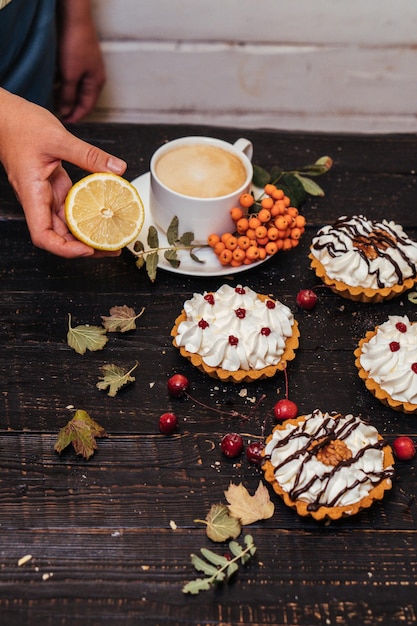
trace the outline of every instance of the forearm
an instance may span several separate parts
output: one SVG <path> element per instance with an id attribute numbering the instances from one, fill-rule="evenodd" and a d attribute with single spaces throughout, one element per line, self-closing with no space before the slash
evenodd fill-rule
<path id="1" fill-rule="evenodd" d="M 94 24 L 93 23 L 92 9 L 90 0 L 57 0 L 57 9 L 58 29 L 63 26 L 71 28 L 88 23 Z"/>

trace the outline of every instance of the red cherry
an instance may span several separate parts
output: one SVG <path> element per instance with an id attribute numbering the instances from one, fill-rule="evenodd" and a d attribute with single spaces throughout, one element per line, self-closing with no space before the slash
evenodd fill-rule
<path id="1" fill-rule="evenodd" d="M 189 381 L 187 377 L 181 374 L 175 374 L 169 378 L 167 384 L 168 391 L 171 396 L 175 397 L 179 397 L 185 392 L 186 392 L 189 386 Z"/>
<path id="2" fill-rule="evenodd" d="M 405 324 L 401 322 L 397 322 L 395 326 L 398 331 L 402 333 L 406 333 L 407 332 L 407 328 Z"/>
<path id="3" fill-rule="evenodd" d="M 224 436 L 222 440 L 220 445 L 221 449 L 225 456 L 230 457 L 228 458 L 236 457 L 240 454 L 243 448 L 243 440 L 240 434 L 234 433 L 229 433 Z"/>
<path id="4" fill-rule="evenodd" d="M 411 438 L 407 436 L 399 436 L 394 440 L 393 445 L 394 452 L 396 456 L 399 460 L 409 460 L 413 458 L 416 453 L 416 449 L 414 444 Z"/>
<path id="5" fill-rule="evenodd" d="M 260 465 L 263 461 L 263 451 L 265 447 L 265 444 L 258 442 L 253 442 L 247 446 L 246 451 L 246 456 L 248 461 L 253 464 Z"/>
<path id="6" fill-rule="evenodd" d="M 390 341 L 389 347 L 391 351 L 391 352 L 395 352 L 399 350 L 400 350 L 400 343 L 396 341 L 392 341 L 391 343 Z"/>
<path id="7" fill-rule="evenodd" d="M 274 406 L 274 412 L 275 416 L 278 421 L 280 420 L 293 419 L 298 416 L 298 408 L 296 404 L 292 401 L 287 399 L 280 399 Z"/>
<path id="8" fill-rule="evenodd" d="M 174 433 L 177 428 L 178 424 L 178 419 L 174 413 L 165 413 L 160 416 L 159 421 L 159 428 L 161 433 L 165 435 L 170 435 Z"/>
<path id="9" fill-rule="evenodd" d="M 296 297 L 296 301 L 298 305 L 301 308 L 305 310 L 312 310 L 316 306 L 317 300 L 317 295 L 313 290 L 309 289 L 304 289 L 299 291 Z"/>

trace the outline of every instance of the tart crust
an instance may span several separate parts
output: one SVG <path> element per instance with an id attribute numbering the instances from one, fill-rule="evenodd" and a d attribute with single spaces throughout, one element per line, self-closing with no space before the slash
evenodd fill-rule
<path id="1" fill-rule="evenodd" d="M 180 323 L 186 320 L 186 314 L 184 309 L 176 319 L 175 323 L 171 331 L 171 336 L 174 336 L 173 345 L 179 349 L 181 354 L 190 361 L 193 365 L 213 378 L 219 379 L 224 382 L 232 382 L 236 383 L 251 382 L 273 377 L 278 371 L 283 370 L 287 367 L 287 363 L 295 358 L 295 351 L 298 347 L 300 334 L 297 321 L 294 318 L 292 327 L 293 331 L 292 334 L 286 341 L 285 348 L 280 360 L 276 365 L 267 366 L 261 369 L 257 370 L 252 369 L 248 370 L 240 369 L 233 372 L 219 367 L 208 366 L 199 354 L 189 352 L 182 346 L 178 346 L 176 342 L 176 337 L 178 334 L 178 328 Z M 256 294 L 260 300 L 264 301 L 270 298 L 262 294 Z"/>
<path id="2" fill-rule="evenodd" d="M 404 402 L 393 399 L 374 379 L 370 377 L 368 372 L 362 366 L 360 362 L 360 357 L 362 353 L 363 345 L 368 342 L 376 335 L 378 327 L 375 328 L 375 329 L 366 333 L 365 337 L 361 339 L 357 347 L 354 352 L 355 360 L 355 364 L 358 370 L 359 377 L 364 381 L 366 387 L 380 402 L 396 411 L 402 412 L 408 414 L 412 414 L 417 412 L 417 405 L 408 402 Z"/>
<path id="3" fill-rule="evenodd" d="M 317 276 L 336 293 L 343 297 L 354 301 L 368 303 L 379 303 L 396 297 L 400 295 L 404 292 L 412 288 L 417 282 L 417 278 L 408 278 L 404 280 L 402 285 L 396 284 L 391 287 L 387 287 L 379 289 L 375 289 L 358 286 L 352 286 L 345 283 L 329 277 L 323 264 L 310 252 L 309 257 L 311 261 L 311 266 L 314 270 Z"/>
<path id="4" fill-rule="evenodd" d="M 356 502 L 349 505 L 328 507 L 329 506 L 321 506 L 316 510 L 308 511 L 308 503 L 301 500 L 292 500 L 288 492 L 284 490 L 275 478 L 274 467 L 270 460 L 266 460 L 262 466 L 266 480 L 271 484 L 274 490 L 283 500 L 286 505 L 296 510 L 299 515 L 304 517 L 310 516 L 319 521 L 324 520 L 336 520 L 344 517 L 353 515 L 364 509 L 369 508 L 375 500 L 380 500 L 384 497 L 385 491 L 392 489 L 392 482 L 390 478 L 385 478 L 379 483 L 373 487 L 365 497 Z M 394 457 L 391 447 L 387 444 L 382 449 L 384 454 L 383 469 L 394 465 Z M 285 425 L 292 424 L 297 425 L 306 419 L 306 416 L 300 416 L 294 419 L 287 420 L 282 424 L 277 425 L 272 432 L 278 429 L 285 429 Z M 268 443 L 272 438 L 272 433 L 265 442 Z M 383 439 L 378 433 L 378 440 Z"/>

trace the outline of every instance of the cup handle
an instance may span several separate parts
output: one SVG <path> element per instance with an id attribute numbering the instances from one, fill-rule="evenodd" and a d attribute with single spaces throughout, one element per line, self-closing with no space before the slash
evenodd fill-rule
<path id="1" fill-rule="evenodd" d="M 252 160 L 253 152 L 253 146 L 252 142 L 245 138 L 240 138 L 233 144 L 236 149 L 241 151 L 247 156 L 249 160 Z"/>

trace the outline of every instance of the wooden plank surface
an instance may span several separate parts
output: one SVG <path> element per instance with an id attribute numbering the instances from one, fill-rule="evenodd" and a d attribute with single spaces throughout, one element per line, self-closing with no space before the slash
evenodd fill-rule
<path id="1" fill-rule="evenodd" d="M 309 242 L 317 227 L 346 213 L 361 212 L 372 217 L 397 219 L 417 238 L 415 157 L 417 144 L 415 135 L 375 136 L 323 135 L 244 131 L 254 144 L 255 162 L 266 167 L 277 162 L 288 169 L 327 154 L 335 159 L 334 169 L 320 181 L 327 194 L 304 205 L 309 227 L 299 247 L 243 274 L 224 278 L 184 276 L 160 271 L 153 286 L 126 250 L 119 259 L 70 261 L 53 257 L 33 247 L 20 211 L 3 175 L 0 179 L 0 314 L 0 605 L 1 623 L 10 626 L 193 625 L 358 626 L 409 626 L 416 623 L 417 545 L 416 462 L 397 462 L 393 488 L 380 503 L 352 518 L 324 524 L 299 517 L 270 492 L 276 506 L 274 517 L 249 527 L 258 548 L 256 559 L 241 570 L 233 584 L 192 597 L 183 595 L 181 587 L 195 576 L 189 556 L 201 547 L 213 547 L 197 518 L 205 517 L 211 505 L 221 500 L 230 482 L 242 483 L 253 493 L 263 475 L 242 456 L 237 460 L 224 459 L 217 445 L 225 432 L 243 431 L 246 443 L 274 425 L 270 408 L 285 393 L 283 376 L 251 385 L 220 384 L 192 368 L 171 345 L 170 328 L 183 303 L 195 291 L 216 289 L 224 282 L 246 285 L 279 298 L 293 309 L 300 324 L 301 344 L 295 360 L 288 366 L 290 394 L 304 413 L 317 408 L 357 413 L 370 420 L 390 442 L 401 433 L 417 438 L 416 418 L 391 411 L 370 396 L 354 369 L 353 350 L 364 333 L 391 314 L 406 314 L 416 320 L 417 310 L 406 297 L 374 306 L 345 301 L 323 288 L 317 308 L 310 312 L 299 311 L 294 300 L 299 289 L 318 284 L 307 261 Z M 129 160 L 128 179 L 147 172 L 150 155 L 165 140 L 186 134 L 213 134 L 234 142 L 242 130 L 165 126 L 85 125 L 72 129 L 80 136 Z M 115 303 L 145 310 L 134 333 L 113 336 L 103 351 L 79 356 L 65 343 L 69 312 L 77 324 L 99 324 Z M 53 448 L 59 429 L 72 417 L 70 406 L 87 410 L 109 433 L 88 462 L 68 450 L 58 457 Z M 125 367 L 139 361 L 136 382 L 111 399 L 96 387 L 102 364 L 115 362 Z M 189 376 L 192 395 L 209 409 L 190 399 L 171 399 L 166 392 L 166 380 L 177 370 Z M 175 410 L 181 422 L 180 433 L 168 438 L 158 433 L 158 416 L 166 410 Z M 18 566 L 20 557 L 33 555 L 26 564 Z M 69 167 L 74 181 L 83 173 Z"/>

